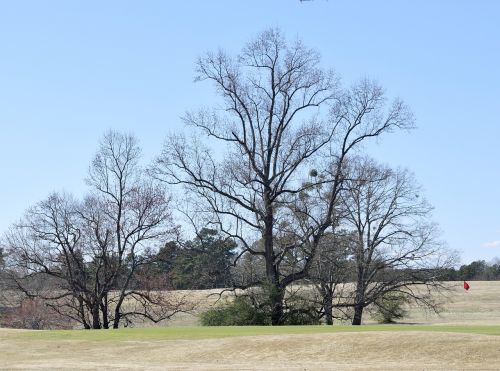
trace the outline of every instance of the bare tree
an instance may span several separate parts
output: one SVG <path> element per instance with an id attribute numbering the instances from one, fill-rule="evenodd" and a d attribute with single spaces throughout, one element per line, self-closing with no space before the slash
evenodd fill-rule
<path id="1" fill-rule="evenodd" d="M 335 162 L 337 167 L 328 171 L 320 182 L 334 184 L 330 204 L 335 204 L 342 178 L 339 171 L 347 155 L 366 138 L 375 137 L 396 127 L 411 127 L 412 116 L 402 102 L 396 101 L 385 113 L 383 92 L 376 84 L 365 81 L 350 90 L 340 90 L 337 75 L 320 69 L 318 53 L 306 47 L 299 41 L 287 45 L 280 30 L 270 29 L 258 35 L 256 39 L 246 45 L 238 56 L 233 58 L 221 51 L 208 54 L 197 61 L 197 81 L 210 80 L 222 98 L 222 108 L 217 110 L 203 110 L 185 115 L 184 122 L 195 131 L 193 138 L 177 135 L 171 136 L 167 142 L 154 170 L 155 176 L 171 184 L 182 185 L 196 202 L 192 204 L 190 214 L 205 218 L 207 222 L 238 241 L 242 250 L 240 256 L 250 254 L 264 257 L 266 282 L 259 280 L 249 285 L 265 285 L 273 288 L 269 294 L 272 310 L 272 324 L 283 324 L 284 316 L 283 300 L 286 287 L 292 282 L 306 277 L 311 263 L 298 264 L 294 269 L 283 270 L 281 265 L 287 255 L 307 245 L 308 260 L 315 254 L 315 248 L 321 236 L 331 225 L 332 207 L 325 209 L 321 219 L 313 228 L 298 230 L 289 226 L 295 196 L 310 186 L 304 182 L 310 168 L 327 156 L 328 163 Z M 255 250 L 251 244 L 262 239 L 263 250 Z M 209 137 L 206 143 L 199 142 L 204 135 Z M 293 241 L 290 246 L 280 241 Z M 208 147 L 217 148 L 215 152 Z"/>
<path id="2" fill-rule="evenodd" d="M 312 266 L 309 273 L 309 279 L 314 285 L 319 295 L 320 303 L 319 301 L 320 312 L 327 325 L 332 325 L 334 318 L 346 319 L 347 315 L 346 310 L 350 309 L 351 285 L 355 266 L 350 258 L 352 250 L 351 244 L 353 240 L 347 231 L 338 231 L 334 229 L 333 233 L 325 234 L 321 241 Z M 334 313 L 334 310 L 338 310 L 338 314 Z"/>
<path id="3" fill-rule="evenodd" d="M 12 271 L 17 285 L 29 296 L 43 298 L 55 310 L 79 322 L 86 328 L 118 328 L 121 323 L 129 323 L 133 318 L 138 316 L 157 321 L 167 318 L 180 309 L 161 293 L 145 289 L 132 289 L 140 268 L 151 263 L 156 255 L 155 251 L 175 232 L 165 190 L 146 177 L 139 167 L 140 150 L 134 137 L 109 131 L 104 137 L 89 170 L 88 184 L 93 188 L 83 202 L 78 202 L 68 195 L 54 194 L 28 211 L 25 218 L 11 229 L 6 239 Z M 49 289 L 39 283 L 51 283 Z"/>
<path id="4" fill-rule="evenodd" d="M 429 221 L 432 209 L 421 194 L 421 190 L 413 177 L 408 171 L 402 170 L 395 171 L 377 164 L 373 161 L 365 158 L 353 163 L 349 180 L 344 183 L 345 191 L 342 198 L 342 204 L 346 217 L 344 225 L 352 231 L 352 258 L 356 267 L 355 288 L 352 304 L 354 308 L 353 325 L 361 324 L 363 309 L 371 304 L 383 305 L 386 293 L 397 293 L 431 307 L 436 306 L 430 297 L 431 290 L 442 288 L 439 278 L 439 272 L 453 263 L 453 258 L 437 239 L 436 225 Z"/>

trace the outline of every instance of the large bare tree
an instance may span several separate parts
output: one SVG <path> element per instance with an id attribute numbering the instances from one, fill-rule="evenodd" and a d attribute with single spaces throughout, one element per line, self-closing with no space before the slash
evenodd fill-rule
<path id="1" fill-rule="evenodd" d="M 168 198 L 164 189 L 146 176 L 139 166 L 140 151 L 135 137 L 109 131 L 102 140 L 98 151 L 89 169 L 88 184 L 92 187 L 89 195 L 81 202 L 65 194 L 54 194 L 28 211 L 25 217 L 10 230 L 5 241 L 9 254 L 10 267 L 16 283 L 28 296 L 41 298 L 55 310 L 72 318 L 86 328 L 116 328 L 138 316 L 157 321 L 167 318 L 180 309 L 163 294 L 147 289 L 147 285 L 138 286 L 140 268 L 151 263 L 155 256 L 155 252 L 174 232 Z"/>
<path id="2" fill-rule="evenodd" d="M 249 284 L 271 287 L 269 294 L 273 325 L 282 324 L 286 313 L 282 305 L 286 287 L 293 282 L 306 277 L 315 248 L 323 234 L 332 224 L 332 212 L 343 178 L 341 170 L 346 156 L 364 140 L 394 129 L 412 127 L 412 115 L 403 103 L 397 100 L 387 108 L 383 90 L 373 82 L 363 81 L 350 89 L 340 89 L 336 74 L 321 69 L 319 54 L 299 41 L 287 43 L 279 30 L 270 29 L 261 33 L 234 58 L 222 51 L 202 56 L 197 63 L 197 81 L 211 81 L 222 100 L 221 106 L 214 110 L 203 109 L 185 116 L 184 121 L 193 131 L 193 136 L 173 135 L 168 139 L 155 167 L 156 176 L 166 182 L 183 186 L 193 202 L 189 213 L 191 218 L 203 219 L 239 242 L 242 250 L 240 256 L 248 254 L 263 256 L 266 283 L 260 280 Z M 306 182 L 309 169 L 329 163 L 319 182 L 332 184 L 330 204 L 313 226 L 312 222 L 303 230 L 290 226 L 295 197 L 312 184 Z M 299 264 L 293 269 L 281 269 L 286 255 L 305 247 L 305 264 Z M 253 249 L 253 242 L 262 240 L 263 250 Z"/>

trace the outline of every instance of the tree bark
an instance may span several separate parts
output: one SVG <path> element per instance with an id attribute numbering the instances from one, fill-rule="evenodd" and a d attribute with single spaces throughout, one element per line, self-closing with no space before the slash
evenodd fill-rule
<path id="1" fill-rule="evenodd" d="M 95 301 L 92 307 L 92 328 L 95 329 L 101 329 L 100 317 L 99 302 L 97 301 Z"/>
<path id="2" fill-rule="evenodd" d="M 285 291 L 283 288 L 272 286 L 270 296 L 271 302 L 271 325 L 276 326 L 283 325 L 284 321 L 283 299 L 284 297 Z"/>
<path id="3" fill-rule="evenodd" d="M 113 324 L 113 329 L 117 329 L 119 328 L 120 316 L 121 314 L 119 310 L 117 311 L 115 311 L 115 316 Z"/>
<path id="4" fill-rule="evenodd" d="M 325 321 L 327 325 L 333 325 L 333 311 L 332 294 L 328 288 L 324 288 L 323 299 L 323 304 L 325 316 Z"/>
<path id="5" fill-rule="evenodd" d="M 265 214 L 264 227 L 264 237 L 263 235 L 265 251 L 266 275 L 269 286 L 269 297 L 271 308 L 271 324 L 274 326 L 283 324 L 283 307 L 284 289 L 280 286 L 278 270 L 275 263 L 275 259 L 273 239 L 273 235 L 274 217 L 272 201 L 270 199 L 270 190 L 266 190 L 264 193 Z"/>
<path id="6" fill-rule="evenodd" d="M 358 267 L 358 274 L 356 287 L 356 291 L 354 303 L 354 314 L 352 322 L 352 325 L 361 325 L 362 316 L 363 312 L 365 295 L 365 288 L 364 281 L 365 283 L 364 274 L 364 267 Z"/>
<path id="7" fill-rule="evenodd" d="M 108 308 L 108 294 L 106 293 L 103 298 L 100 306 L 101 308 L 102 316 L 103 318 L 102 323 L 102 327 L 105 329 L 109 329 L 109 325 Z"/>
<path id="8" fill-rule="evenodd" d="M 363 304 L 356 304 L 354 307 L 354 314 L 352 322 L 352 325 L 361 325 L 362 316 L 364 307 Z"/>

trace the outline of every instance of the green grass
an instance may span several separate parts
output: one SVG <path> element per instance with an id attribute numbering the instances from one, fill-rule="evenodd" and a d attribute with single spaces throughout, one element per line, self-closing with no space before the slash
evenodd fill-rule
<path id="1" fill-rule="evenodd" d="M 280 327 L 260 326 L 224 327 L 177 327 L 133 328 L 114 330 L 62 330 L 28 331 L 10 333 L 7 337 L 28 338 L 49 341 L 59 341 L 63 340 L 74 341 L 133 341 L 199 339 L 208 339 L 240 336 L 294 334 L 316 334 L 323 333 L 356 332 L 391 331 L 397 332 L 406 331 L 419 331 L 465 333 L 495 335 L 500 335 L 500 326 L 496 326 L 432 325 L 399 325 L 334 326 L 284 326 Z"/>

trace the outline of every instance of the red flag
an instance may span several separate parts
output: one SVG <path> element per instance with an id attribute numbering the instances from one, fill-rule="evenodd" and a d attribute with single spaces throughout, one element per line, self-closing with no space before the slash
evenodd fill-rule
<path id="1" fill-rule="evenodd" d="M 469 285 L 465 280 L 463 286 L 465 290 L 469 290 L 470 286 Z"/>

